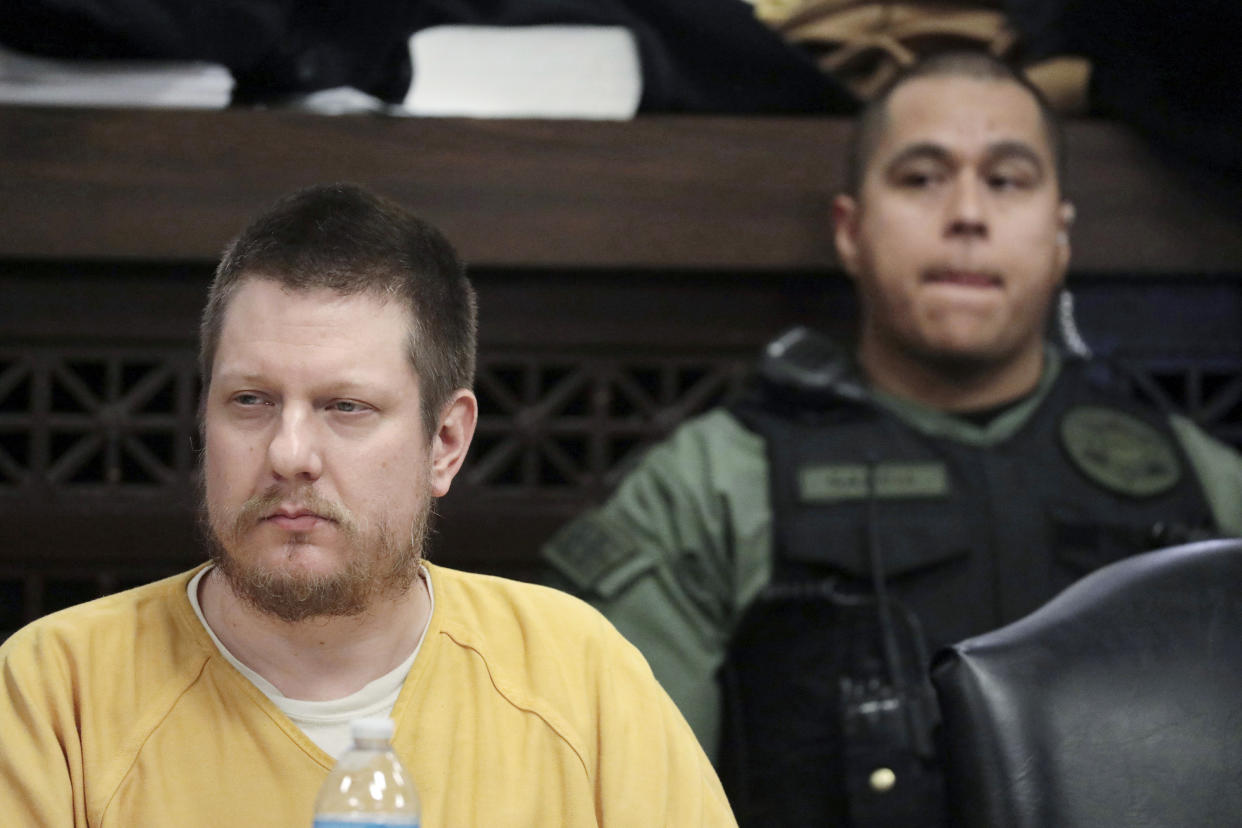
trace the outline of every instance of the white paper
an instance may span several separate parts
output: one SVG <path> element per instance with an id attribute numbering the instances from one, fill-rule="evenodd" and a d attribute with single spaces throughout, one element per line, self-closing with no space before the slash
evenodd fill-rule
<path id="1" fill-rule="evenodd" d="M 641 69 L 634 37 L 627 28 L 616 26 L 559 25 L 520 27 L 446 25 L 421 30 L 409 39 L 414 78 L 402 108 L 409 114 L 433 116 L 539 118 L 626 119 L 635 115 L 641 94 Z"/>
<path id="2" fill-rule="evenodd" d="M 113 60 L 69 60 L 38 57 L 0 47 L 0 103 L 85 106 L 224 108 L 229 104 L 234 83 L 231 73 L 223 66 L 208 63 Z"/>

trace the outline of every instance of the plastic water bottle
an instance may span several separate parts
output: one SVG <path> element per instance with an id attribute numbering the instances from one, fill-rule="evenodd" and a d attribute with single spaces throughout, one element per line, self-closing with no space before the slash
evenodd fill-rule
<path id="1" fill-rule="evenodd" d="M 389 718 L 362 718 L 351 722 L 352 747 L 341 756 L 320 789 L 315 802 L 313 828 L 357 828 L 364 826 L 391 828 L 419 828 L 421 807 L 413 781 L 390 745 L 395 723 Z"/>

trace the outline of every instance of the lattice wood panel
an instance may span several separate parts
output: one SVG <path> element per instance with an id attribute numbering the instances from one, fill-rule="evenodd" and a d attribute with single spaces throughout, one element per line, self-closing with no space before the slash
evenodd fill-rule
<path id="1" fill-rule="evenodd" d="M 0 521 L 40 514 L 44 520 L 87 509 L 141 522 L 165 503 L 175 518 L 191 524 L 198 442 L 196 414 L 198 381 L 192 348 L 27 346 L 0 349 Z M 605 496 L 644 448 L 667 434 L 682 420 L 734 398 L 753 366 L 749 354 L 698 350 L 656 355 L 646 352 L 577 355 L 555 351 L 505 348 L 481 352 L 477 386 L 481 415 L 476 439 L 458 488 L 463 500 L 489 496 L 537 513 L 553 500 L 563 512 L 566 501 L 582 505 Z M 1242 448 L 1242 354 L 1149 354 L 1130 352 L 1115 355 L 1135 391 L 1160 406 L 1185 413 L 1224 440 Z M 135 557 L 124 561 L 92 560 L 87 553 L 76 567 L 59 560 L 0 558 L 0 638 L 40 614 L 177 571 L 184 566 L 157 557 L 160 550 L 135 550 Z"/>
<path id="2" fill-rule="evenodd" d="M 46 492 L 139 495 L 192 486 L 197 448 L 196 400 L 197 382 L 193 353 L 154 349 L 49 349 L 0 350 L 0 492 L 9 497 Z M 751 369 L 750 360 L 736 355 L 687 354 L 664 357 L 572 357 L 536 353 L 522 354 L 482 354 L 476 386 L 482 415 L 465 478 L 472 487 L 531 491 L 572 488 L 608 489 L 641 449 L 686 418 L 734 398 Z M 1185 414 L 1229 442 L 1242 446 L 1242 355 L 1146 355 L 1130 354 L 1117 357 L 1131 387 L 1156 405 Z"/>
<path id="3" fill-rule="evenodd" d="M 195 458 L 195 402 L 198 382 L 192 353 L 151 348 L 112 349 L 102 348 L 80 349 L 44 348 L 0 351 L 0 491 L 38 495 L 50 492 L 150 494 L 163 490 L 185 488 L 192 480 Z"/>
<path id="4" fill-rule="evenodd" d="M 1131 356 L 1122 355 L 1118 361 L 1125 371 L 1128 383 L 1135 393 L 1163 409 L 1180 412 L 1206 428 L 1219 438 L 1242 450 L 1242 369 L 1237 356 L 1171 355 Z"/>
<path id="5" fill-rule="evenodd" d="M 573 361 L 534 354 L 523 357 L 507 355 L 483 359 L 476 383 L 481 415 L 472 455 L 465 473 L 468 484 L 481 488 L 508 488 L 526 490 L 576 488 L 597 491 L 611 487 L 641 448 L 670 431 L 679 421 L 731 399 L 740 389 L 749 370 L 749 360 L 711 355 L 640 359 L 592 358 Z"/>

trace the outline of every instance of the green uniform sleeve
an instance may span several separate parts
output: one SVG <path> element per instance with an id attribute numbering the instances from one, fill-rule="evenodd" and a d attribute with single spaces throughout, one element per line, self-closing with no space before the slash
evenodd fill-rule
<path id="1" fill-rule="evenodd" d="M 1180 415 L 1174 415 L 1171 419 L 1171 424 L 1189 458 L 1192 466 L 1203 487 L 1218 528 L 1226 534 L 1242 536 L 1242 457 L 1232 448 L 1207 434 L 1190 420 Z"/>
<path id="2" fill-rule="evenodd" d="M 659 680 L 691 725 L 708 755 L 715 759 L 719 740 L 720 694 L 715 676 L 740 613 L 766 581 L 770 573 L 771 524 L 765 452 L 762 441 L 725 411 L 715 411 L 684 424 L 670 439 L 650 450 L 602 507 L 588 512 L 563 528 L 545 547 L 542 554 L 560 583 L 599 608 L 644 655 Z"/>

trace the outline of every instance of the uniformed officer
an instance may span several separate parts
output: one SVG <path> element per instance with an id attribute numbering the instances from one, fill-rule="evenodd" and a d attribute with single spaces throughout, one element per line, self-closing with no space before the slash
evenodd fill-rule
<path id="1" fill-rule="evenodd" d="M 943 805 L 934 747 L 936 708 L 925 675 L 930 650 L 1017 619 L 1090 569 L 1143 550 L 1212 534 L 1242 534 L 1242 459 L 1186 420 L 1155 411 L 1121 393 L 1100 365 L 1064 353 L 1045 340 L 1046 323 L 1068 267 L 1073 208 L 1061 192 L 1061 137 L 1054 117 L 1033 89 L 1004 65 L 982 54 L 952 54 L 916 66 L 861 114 L 851 157 L 850 188 L 832 206 L 836 249 L 860 296 L 860 337 L 852 356 L 807 330 L 790 331 L 767 347 L 753 392 L 734 407 L 696 418 L 648 453 L 606 504 L 563 528 L 543 552 L 558 582 L 591 599 L 642 650 L 718 765 L 742 826 L 927 826 L 941 823 Z"/>

